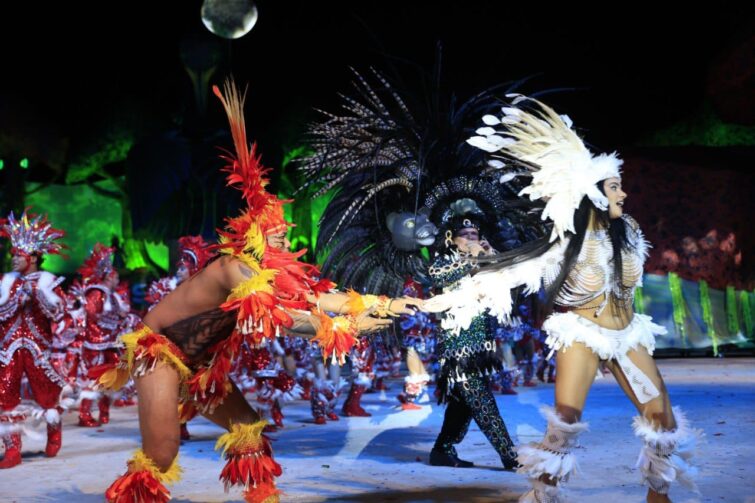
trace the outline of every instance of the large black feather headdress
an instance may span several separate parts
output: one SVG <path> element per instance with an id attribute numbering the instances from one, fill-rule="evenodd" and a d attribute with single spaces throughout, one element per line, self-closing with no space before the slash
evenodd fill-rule
<path id="1" fill-rule="evenodd" d="M 481 151 L 465 143 L 480 116 L 500 108 L 499 96 L 511 91 L 517 84 L 496 86 L 459 104 L 453 96 L 442 97 L 436 74 L 419 98 L 408 91 L 401 91 L 379 72 L 371 70 L 368 78 L 355 71 L 353 93 L 342 96 L 341 111 L 322 113 L 325 119 L 310 126 L 307 138 L 313 153 L 298 162 L 306 181 L 304 186 L 317 185 L 319 195 L 332 190 L 335 194 L 321 217 L 317 255 L 328 254 L 321 270 L 341 287 L 399 296 L 407 276 L 426 283 L 428 260 L 426 248 L 443 241 L 439 234 L 453 216 L 473 206 L 491 229 L 488 239 L 496 249 L 507 250 L 543 234 L 540 222 L 528 212 L 532 205 L 516 195 L 524 182 L 517 179 L 502 182 L 500 166 L 486 165 Z M 471 200 L 475 204 L 465 205 L 463 200 Z"/>

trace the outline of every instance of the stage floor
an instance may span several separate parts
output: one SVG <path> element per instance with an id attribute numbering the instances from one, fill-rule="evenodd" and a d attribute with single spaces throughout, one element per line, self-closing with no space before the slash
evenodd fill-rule
<path id="1" fill-rule="evenodd" d="M 461 458 L 474 461 L 477 467 L 469 469 L 429 467 L 426 458 L 442 422 L 443 408 L 426 402 L 418 411 L 401 412 L 393 406 L 401 384 L 394 380 L 384 402 L 378 394 L 366 394 L 362 404 L 374 415 L 370 418 L 344 418 L 321 427 L 312 423 L 308 403 L 298 401 L 284 407 L 286 428 L 273 435 L 275 455 L 285 470 L 278 484 L 284 492 L 282 502 L 513 502 L 527 487 L 525 478 L 502 470 L 496 454 L 474 423 L 458 450 Z M 701 496 L 675 485 L 670 495 L 675 502 L 755 502 L 755 358 L 658 360 L 675 406 L 683 407 L 693 425 L 706 431 L 706 439 L 697 461 L 702 470 L 698 481 Z M 75 413 L 64 415 L 63 448 L 55 459 L 42 456 L 43 440 L 25 440 L 23 464 L 13 469 L 0 471 L 0 491 L 2 502 L 102 502 L 104 489 L 125 469 L 125 462 L 139 443 L 136 407 L 113 410 L 110 424 L 98 429 L 78 428 Z M 581 437 L 578 453 L 582 471 L 567 484 L 572 500 L 587 503 L 619 503 L 644 501 L 644 491 L 634 466 L 640 445 L 631 430 L 632 406 L 610 376 L 595 383 L 588 399 L 584 418 L 591 430 Z M 193 439 L 181 446 L 180 459 L 185 478 L 171 489 L 176 502 L 242 501 L 238 490 L 226 495 L 217 479 L 222 463 L 213 446 L 221 430 L 200 418 L 189 423 Z M 519 388 L 518 396 L 497 396 L 498 403 L 510 432 L 518 443 L 539 439 L 545 426 L 537 411 L 540 404 L 552 404 L 554 386 L 540 384 L 534 388 Z"/>

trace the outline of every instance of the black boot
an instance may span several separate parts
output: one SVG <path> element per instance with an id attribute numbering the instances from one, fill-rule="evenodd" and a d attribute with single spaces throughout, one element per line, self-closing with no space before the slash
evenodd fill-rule
<path id="1" fill-rule="evenodd" d="M 503 465 L 505 471 L 510 471 L 514 472 L 521 466 L 518 462 L 516 458 L 501 458 L 501 461 Z"/>
<path id="2" fill-rule="evenodd" d="M 431 451 L 429 459 L 430 466 L 445 466 L 463 468 L 467 468 L 475 466 L 472 462 L 459 459 L 454 448 L 452 446 L 449 452 L 444 452 L 444 450 L 434 447 Z"/>
<path id="3" fill-rule="evenodd" d="M 474 466 L 472 462 L 459 459 L 454 445 L 460 443 L 464 438 L 468 430 L 469 425 L 472 419 L 472 414 L 467 405 L 453 394 L 449 398 L 444 416 L 444 420 L 440 432 L 430 453 L 430 465 L 435 466 L 445 466 L 466 468 Z"/>

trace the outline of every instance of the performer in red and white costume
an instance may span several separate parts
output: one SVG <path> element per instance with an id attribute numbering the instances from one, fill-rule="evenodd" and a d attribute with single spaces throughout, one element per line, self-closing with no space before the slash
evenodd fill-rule
<path id="1" fill-rule="evenodd" d="M 145 299 L 149 305 L 148 309 L 150 310 L 179 285 L 204 268 L 208 261 L 217 254 L 209 248 L 210 244 L 205 241 L 201 236 L 184 236 L 178 239 L 179 249 L 179 258 L 176 264 L 176 273 L 172 276 L 167 276 L 154 281 L 149 286 Z M 186 425 L 189 419 L 183 418 L 187 420 L 181 423 L 181 440 L 187 440 L 191 438 Z"/>
<path id="2" fill-rule="evenodd" d="M 406 350 L 406 361 L 409 374 L 404 379 L 404 388 L 397 398 L 401 405 L 402 410 L 416 410 L 421 408 L 416 402 L 419 397 L 425 390 L 430 380 L 430 378 L 425 366 L 432 363 L 432 359 L 435 352 L 436 339 L 435 332 L 435 321 L 427 314 L 420 311 L 412 315 L 402 315 L 400 319 L 400 327 L 403 332 L 402 342 Z M 425 298 L 422 285 L 409 276 L 404 282 L 403 295 L 419 298 Z"/>
<path id="3" fill-rule="evenodd" d="M 21 464 L 21 434 L 25 421 L 43 416 L 47 424 L 47 442 L 45 453 L 49 458 L 55 456 L 61 447 L 62 433 L 58 407 L 61 391 L 65 382 L 50 362 L 50 347 L 53 337 L 51 323 L 62 318 L 65 308 L 63 294 L 59 286 L 63 279 L 39 270 L 44 254 L 60 254 L 63 246 L 56 242 L 65 233 L 52 227 L 45 217 L 25 213 L 17 220 L 12 212 L 0 227 L 0 233 L 11 240 L 12 271 L 3 275 L 0 284 L 0 434 L 5 445 L 5 457 L 0 463 L 0 468 L 8 468 Z M 21 402 L 21 382 L 24 375 L 28 379 L 33 399 L 42 410 Z"/>
<path id="4" fill-rule="evenodd" d="M 134 331 L 141 320 L 138 314 L 132 311 L 131 290 L 129 282 L 124 280 L 120 282 L 116 288 L 116 293 L 120 298 L 128 307 L 128 312 L 121 318 L 117 331 L 118 336 L 129 333 Z M 119 407 L 131 406 L 136 404 L 135 397 L 137 393 L 132 379 L 119 391 L 114 394 L 112 398 L 112 406 Z"/>
<path id="5" fill-rule="evenodd" d="M 352 370 L 352 380 L 347 397 L 342 408 L 342 414 L 345 416 L 368 417 L 372 414 L 364 410 L 361 405 L 361 397 L 374 380 L 375 376 L 373 369 L 375 358 L 375 353 L 371 338 L 361 338 L 352 349 L 350 357 Z"/>
<path id="6" fill-rule="evenodd" d="M 119 357 L 117 337 L 121 332 L 130 310 L 128 296 L 118 291 L 119 276 L 112 263 L 113 248 L 97 243 L 90 255 L 79 270 L 83 284 L 82 300 L 86 315 L 85 329 L 81 333 L 82 338 L 81 357 L 79 368 L 79 381 L 82 387 L 79 415 L 79 426 L 96 427 L 109 422 L 109 409 L 112 397 L 93 389 L 87 375 L 88 369 L 100 365 L 117 362 Z M 99 412 L 99 419 L 92 418 L 92 407 L 96 399 Z"/>
<path id="7" fill-rule="evenodd" d="M 174 276 L 167 276 L 152 282 L 148 289 L 146 300 L 149 304 L 149 310 L 153 307 L 172 291 L 181 283 L 195 274 L 200 270 L 204 268 L 208 261 L 216 255 L 213 251 L 209 249 L 210 244 L 205 241 L 201 236 L 184 236 L 178 239 L 179 249 L 179 257 L 176 267 L 176 272 Z"/>
<path id="8" fill-rule="evenodd" d="M 265 431 L 275 431 L 283 426 L 282 403 L 292 401 L 301 398 L 303 390 L 294 377 L 287 372 L 284 366 L 285 351 L 276 338 L 271 340 L 264 346 L 257 349 L 268 352 L 268 363 L 263 367 L 253 370 L 252 375 L 255 379 L 256 397 L 256 407 L 269 411 L 273 424 L 267 426 Z M 296 372 L 295 367 L 292 373 Z"/>
<path id="9" fill-rule="evenodd" d="M 65 295 L 66 307 L 62 319 L 53 323 L 53 339 L 51 347 L 51 362 L 53 366 L 71 388 L 70 393 L 78 396 L 78 369 L 83 339 L 82 333 L 85 327 L 86 314 L 82 300 L 82 286 L 76 279 L 69 287 Z"/>

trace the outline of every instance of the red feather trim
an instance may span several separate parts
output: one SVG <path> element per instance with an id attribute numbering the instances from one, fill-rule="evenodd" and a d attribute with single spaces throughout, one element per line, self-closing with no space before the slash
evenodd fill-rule
<path id="1" fill-rule="evenodd" d="M 313 315 L 319 317 L 320 321 L 320 326 L 315 337 L 312 340 L 320 345 L 322 351 L 323 359 L 333 358 L 343 365 L 345 358 L 357 342 L 356 335 L 358 330 L 356 321 L 353 316 L 348 315 L 332 318 L 320 312 L 313 311 Z"/>
<path id="2" fill-rule="evenodd" d="M 107 490 L 105 495 L 106 499 L 109 503 L 167 503 L 170 499 L 170 491 L 149 471 L 143 470 L 135 472 L 128 472 L 117 479 Z"/>
<path id="3" fill-rule="evenodd" d="M 274 477 L 281 476 L 282 468 L 273 458 L 269 439 L 263 435 L 261 439 L 261 443 L 257 448 L 237 449 L 231 447 L 226 453 L 227 462 L 220 475 L 220 479 L 223 483 L 226 491 L 233 485 L 243 486 L 248 491 L 252 488 L 267 484 L 274 485 Z"/>
<path id="4" fill-rule="evenodd" d="M 258 484 L 256 488 L 251 488 L 244 491 L 244 498 L 247 503 L 278 503 L 281 492 L 276 488 L 274 483 L 270 482 Z"/>

